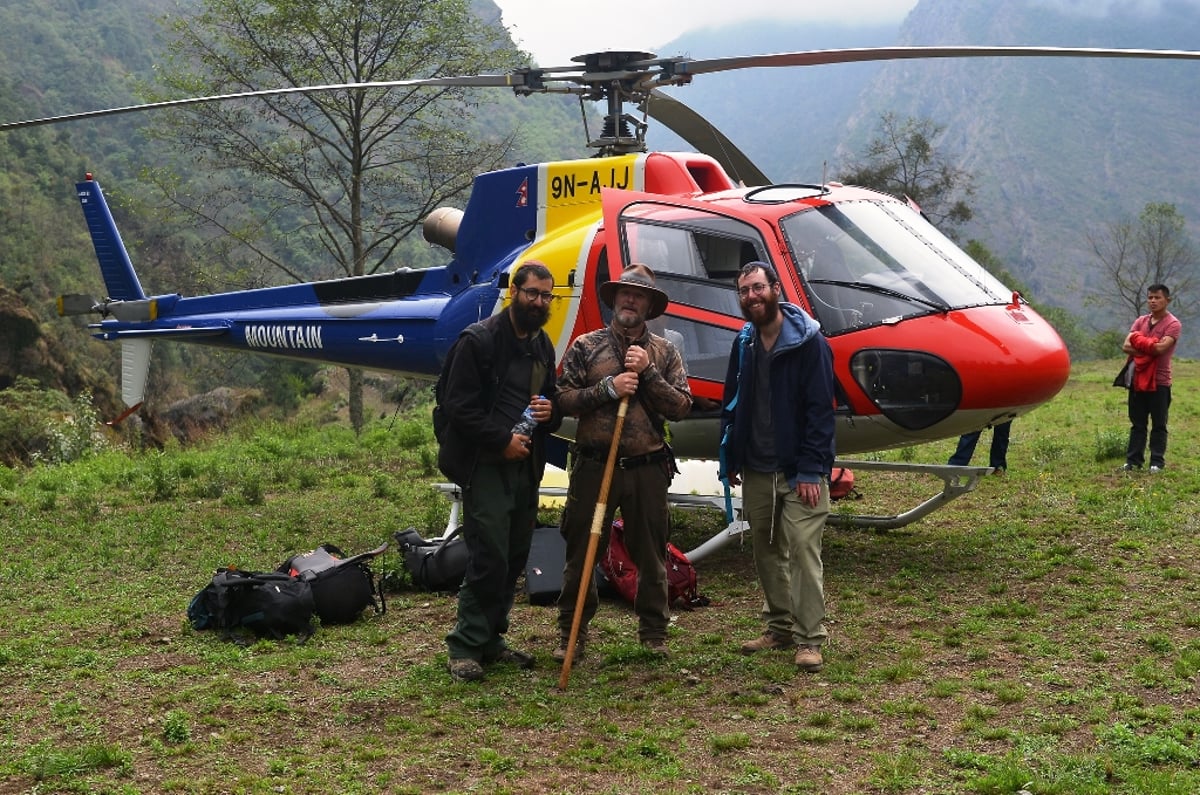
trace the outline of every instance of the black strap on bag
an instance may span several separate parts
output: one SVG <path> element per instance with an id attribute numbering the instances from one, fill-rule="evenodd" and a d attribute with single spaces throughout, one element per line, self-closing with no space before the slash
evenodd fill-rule
<path id="1" fill-rule="evenodd" d="M 1132 383 L 1135 366 L 1134 363 L 1134 357 L 1130 356 L 1126 361 L 1114 379 L 1112 386 L 1128 389 L 1132 389 Z"/>
<path id="2" fill-rule="evenodd" d="M 495 346 L 493 336 L 482 322 L 475 322 L 464 328 L 448 351 L 434 388 L 435 404 L 432 413 L 432 419 L 435 438 L 440 444 L 445 441 L 449 424 L 443 404 L 445 398 L 446 382 L 455 356 L 463 339 L 469 336 L 475 338 L 481 347 L 482 355 L 481 359 L 487 369 L 483 374 L 482 382 L 485 389 L 494 392 L 493 373 L 497 369 L 493 367 L 495 356 Z"/>

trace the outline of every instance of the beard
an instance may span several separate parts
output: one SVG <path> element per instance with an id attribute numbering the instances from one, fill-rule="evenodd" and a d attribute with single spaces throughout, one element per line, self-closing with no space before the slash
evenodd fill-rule
<path id="1" fill-rule="evenodd" d="M 623 308 L 617 310 L 614 314 L 614 319 L 617 325 L 625 329 L 636 329 L 645 323 L 645 317 L 636 310 L 629 308 Z"/>
<path id="2" fill-rule="evenodd" d="M 548 305 L 527 304 L 520 301 L 512 306 L 512 315 L 515 326 L 522 332 L 527 334 L 537 331 L 548 321 L 550 314 L 550 309 Z"/>
<path id="3" fill-rule="evenodd" d="M 759 304 L 749 304 L 743 300 L 741 304 L 741 310 L 744 318 L 752 323 L 757 327 L 765 326 L 773 322 L 779 316 L 779 298 L 768 293 L 763 295 Z"/>

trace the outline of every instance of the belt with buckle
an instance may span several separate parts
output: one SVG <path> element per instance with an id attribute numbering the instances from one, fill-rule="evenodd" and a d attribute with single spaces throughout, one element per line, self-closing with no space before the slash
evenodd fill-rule
<path id="1" fill-rule="evenodd" d="M 667 460 L 670 454 L 668 448 L 664 447 L 641 455 L 621 457 L 616 460 L 615 466 L 623 470 L 627 470 L 650 464 L 659 463 Z M 594 448 L 577 447 L 574 453 L 586 459 L 602 463 L 607 462 L 606 453 Z"/>

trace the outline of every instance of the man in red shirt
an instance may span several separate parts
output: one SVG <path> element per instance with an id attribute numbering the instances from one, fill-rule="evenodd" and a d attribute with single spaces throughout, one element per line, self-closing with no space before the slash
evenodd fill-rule
<path id="1" fill-rule="evenodd" d="M 1135 358 L 1136 368 L 1128 399 L 1128 414 L 1131 425 L 1125 463 L 1122 469 L 1126 471 L 1140 470 L 1143 465 L 1149 424 L 1150 472 L 1157 473 L 1164 467 L 1168 433 L 1168 412 L 1171 401 L 1171 360 L 1181 332 L 1181 322 L 1168 311 L 1170 292 L 1166 285 L 1157 283 L 1147 289 L 1148 313 L 1135 320 L 1122 346 L 1123 352 Z"/>

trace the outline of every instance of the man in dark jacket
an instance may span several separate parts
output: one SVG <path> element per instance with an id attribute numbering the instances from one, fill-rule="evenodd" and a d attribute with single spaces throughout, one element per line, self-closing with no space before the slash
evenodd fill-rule
<path id="1" fill-rule="evenodd" d="M 468 566 L 458 597 L 457 623 L 447 637 L 450 675 L 461 682 L 484 678 L 484 665 L 503 660 L 529 669 L 535 661 L 530 654 L 506 647 L 505 638 L 517 580 L 527 562 L 538 506 L 540 482 L 545 469 L 545 437 L 562 423 L 555 405 L 555 358 L 553 344 L 542 330 L 554 299 L 552 274 L 541 262 L 527 261 L 512 274 L 509 308 L 464 332 L 448 360 L 440 407 L 446 422 L 439 452 L 439 467 L 463 489 L 463 539 L 468 552 Z M 530 435 L 515 430 L 527 407 L 538 425 Z"/>
<path id="2" fill-rule="evenodd" d="M 733 485 L 742 485 L 743 508 L 750 525 L 756 570 L 765 596 L 763 613 L 767 626 L 763 635 L 740 646 L 743 653 L 798 647 L 794 663 L 804 671 L 819 671 L 823 665 L 821 648 L 826 638 L 821 551 L 824 526 L 830 510 L 828 480 L 835 455 L 834 388 L 831 351 L 816 321 L 795 305 L 781 302 L 782 288 L 773 267 L 761 261 L 743 265 L 737 281 L 740 304 L 748 323 L 733 344 L 724 390 L 720 477 Z"/>

